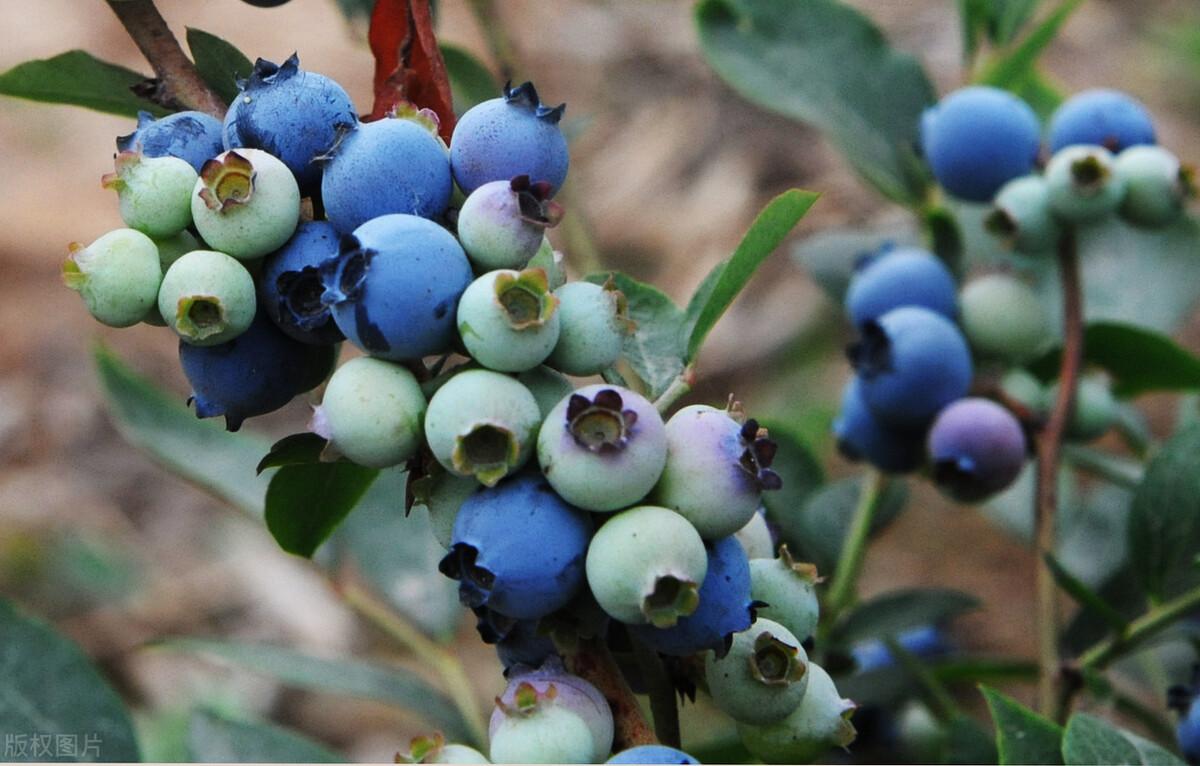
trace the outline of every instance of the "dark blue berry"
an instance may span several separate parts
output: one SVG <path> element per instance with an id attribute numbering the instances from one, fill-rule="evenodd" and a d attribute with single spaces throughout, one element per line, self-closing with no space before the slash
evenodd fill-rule
<path id="1" fill-rule="evenodd" d="M 146 157 L 174 156 L 186 160 L 198 173 L 206 161 L 220 154 L 223 150 L 221 122 L 210 115 L 195 111 L 182 111 L 156 120 L 149 112 L 139 112 L 137 129 L 132 133 L 117 138 L 116 144 L 119 151 L 134 151 L 139 147 Z"/>

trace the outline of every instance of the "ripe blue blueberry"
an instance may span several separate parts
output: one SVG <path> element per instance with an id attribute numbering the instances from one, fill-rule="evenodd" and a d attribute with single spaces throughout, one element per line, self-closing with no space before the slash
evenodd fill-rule
<path id="1" fill-rule="evenodd" d="M 1024 282 L 1008 274 L 994 273 L 977 278 L 964 285 L 961 296 L 961 322 L 963 331 L 973 351 L 980 355 L 1012 363 L 1019 363 L 1038 356 L 1052 339 L 1049 319 L 1040 297 Z"/>
<path id="2" fill-rule="evenodd" d="M 594 535 L 587 552 L 586 571 L 588 584 L 600 607 L 613 618 L 631 625 L 651 624 L 659 628 L 670 628 L 680 618 L 694 613 L 699 603 L 698 589 L 707 575 L 708 555 L 702 539 L 688 521 L 674 511 L 654 506 L 639 506 L 618 513 L 604 523 Z"/>
<path id="3" fill-rule="evenodd" d="M 1060 238 L 1060 226 L 1051 213 L 1048 187 L 1045 179 L 1040 175 L 1028 175 L 1008 182 L 998 192 L 993 202 L 993 207 L 984 220 L 984 229 L 998 238 L 1007 247 L 1025 255 L 1037 255 L 1052 249 Z"/>
<path id="4" fill-rule="evenodd" d="M 156 239 L 170 238 L 179 234 L 192 224 L 191 198 L 198 176 L 195 170 L 185 161 L 176 157 L 147 157 L 138 152 L 122 152 L 115 157 L 115 171 L 102 177 L 102 186 L 118 192 L 120 213 L 126 225 Z"/>
<path id="5" fill-rule="evenodd" d="M 538 366 L 549 356 L 559 337 L 558 299 L 550 293 L 546 273 L 543 269 L 528 269 L 524 271 L 499 270 L 486 273 L 471 283 L 461 297 L 457 311 L 457 326 L 464 345 L 473 358 L 487 368 L 507 372 L 526 371 Z"/>
<path id="6" fill-rule="evenodd" d="M 1124 199 L 1125 179 L 1115 174 L 1115 159 L 1108 150 L 1100 146 L 1071 145 L 1055 153 L 1046 166 L 1045 173 L 1050 209 L 1056 217 L 1065 222 L 1085 222 L 1098 220 L 1116 212 Z"/>
<path id="7" fill-rule="evenodd" d="M 427 404 L 417 380 L 409 370 L 395 363 L 368 357 L 357 357 L 340 366 L 334 373 L 327 386 L 321 404 L 314 412 L 312 426 L 314 431 L 325 437 L 336 450 L 354 462 L 364 466 L 382 468 L 400 464 L 413 457 L 420 445 L 423 418 Z"/>
<path id="8" fill-rule="evenodd" d="M 395 214 L 372 219 L 342 239 L 339 256 L 324 263 L 320 269 L 325 289 L 321 300 L 331 307 L 335 323 L 351 342 L 369 354 L 396 361 L 410 361 L 449 350 L 454 339 L 457 302 L 472 278 L 469 262 L 455 238 L 435 223 L 415 216 Z"/>
<path id="9" fill-rule="evenodd" d="M 892 309 L 907 305 L 922 306 L 953 320 L 958 313 L 956 281 L 943 261 L 932 253 L 918 247 L 901 247 L 887 250 L 865 258 L 856 268 L 845 298 L 847 316 L 855 326 L 875 320 Z"/>
<path id="10" fill-rule="evenodd" d="M 1040 127 L 1035 113 L 1024 101 L 1008 92 L 989 86 L 971 86 L 953 92 L 927 111 L 921 122 L 921 136 L 923 153 L 940 185 L 955 197 L 974 202 L 988 202 L 1006 182 L 1029 173 L 1034 169 L 1040 142 Z"/>
<path id="11" fill-rule="evenodd" d="M 457 123 L 451 139 L 450 160 L 455 182 L 468 196 L 488 182 L 507 181 L 517 176 L 526 175 L 535 180 L 548 182 L 552 194 L 560 189 L 567 176 L 569 158 L 567 143 L 558 125 L 566 104 L 551 108 L 543 106 L 532 83 L 527 82 L 515 88 L 506 85 L 503 97 L 483 102 L 468 110 Z"/>
<path id="12" fill-rule="evenodd" d="M 972 380 L 972 364 L 969 348 L 959 329 L 946 318 L 925 308 L 907 306 L 892 310 L 875 321 L 861 325 L 861 340 L 849 348 L 848 353 L 861 381 L 863 399 L 874 415 L 889 426 L 900 428 L 920 428 L 929 422 L 943 407 L 965 395 Z"/>
<path id="13" fill-rule="evenodd" d="M 138 323 L 153 313 L 163 276 L 158 250 L 154 242 L 144 234 L 132 229 L 118 229 L 103 235 L 86 248 L 75 242 L 69 246 L 70 254 L 64 262 L 61 273 L 65 286 L 80 293 L 90 314 L 101 323 L 114 327 L 127 327 Z"/>
<path id="14" fill-rule="evenodd" d="M 475 190 L 464 202 L 457 218 L 457 233 L 463 247 L 473 264 L 480 270 L 521 269 L 535 256 L 541 246 L 546 229 L 556 225 L 562 214 L 561 207 L 548 199 L 551 190 L 546 182 L 532 183 L 526 174 L 509 180 L 489 182 Z"/>
<path id="15" fill-rule="evenodd" d="M 685 752 L 674 748 L 662 745 L 641 745 L 621 751 L 605 762 L 611 764 L 698 764 L 701 762 Z"/>
<path id="16" fill-rule="evenodd" d="M 197 180 L 191 202 L 191 211 L 196 230 L 209 246 L 241 260 L 254 260 L 283 246 L 296 230 L 300 214 L 300 194 L 294 177 L 281 161 L 264 151 L 255 149 L 239 149 L 229 151 L 205 163 Z"/>
<path id="17" fill-rule="evenodd" d="M 1179 750 L 1190 765 L 1200 763 L 1200 664 L 1193 667 L 1191 685 L 1173 685 L 1168 691 L 1168 706 L 1176 711 L 1179 715 L 1176 733 Z"/>
<path id="18" fill-rule="evenodd" d="M 1167 150 L 1156 146 L 1135 146 L 1124 150 L 1115 158 L 1114 171 L 1117 177 L 1125 186 L 1125 196 L 1120 209 L 1121 217 L 1135 225 L 1151 228 L 1166 226 L 1182 215 L 1186 201 L 1195 194 L 1192 168 L 1182 166 L 1176 156 Z"/>
<path id="19" fill-rule="evenodd" d="M 449 159 L 444 145 L 436 134 L 436 126 L 419 116 L 415 118 L 393 117 L 360 124 L 345 134 L 330 152 L 331 157 L 323 168 L 321 191 L 327 219 L 341 232 L 348 233 L 379 216 L 401 213 L 433 219 L 442 215 L 449 204 L 452 188 Z"/>
<path id="20" fill-rule="evenodd" d="M 856 375 L 848 382 L 843 390 L 840 412 L 833 422 L 832 429 L 840 452 L 848 459 L 855 461 L 865 461 L 883 471 L 891 473 L 905 473 L 914 471 L 924 463 L 925 455 L 924 451 L 925 429 L 921 427 L 894 427 L 884 423 L 873 414 L 863 398 L 861 381 Z"/>
<path id="21" fill-rule="evenodd" d="M 555 296 L 559 299 L 560 331 L 557 343 L 547 362 L 553 368 L 570 375 L 583 376 L 597 374 L 614 365 L 620 356 L 625 337 L 630 328 L 625 297 L 611 282 L 603 286 L 585 282 L 569 282 L 555 290 Z"/>
<path id="22" fill-rule="evenodd" d="M 766 725 L 738 724 L 738 732 L 742 742 L 752 754 L 769 763 L 812 763 L 831 748 L 849 746 L 854 740 L 857 732 L 849 719 L 857 708 L 853 702 L 840 696 L 833 681 L 824 669 L 810 662 L 808 666 L 808 688 L 799 706 L 788 717 L 776 723 Z"/>
<path id="23" fill-rule="evenodd" d="M 733 635 L 749 628 L 753 619 L 754 605 L 751 599 L 751 580 L 750 565 L 742 546 L 732 535 L 707 544 L 708 557 L 707 572 L 699 591 L 699 605 L 691 615 L 680 617 L 674 626 L 665 629 L 649 625 L 631 626 L 632 635 L 659 653 L 677 656 L 688 656 L 702 651 L 711 650 L 723 657 L 728 651 L 733 639 Z"/>
<path id="24" fill-rule="evenodd" d="M 727 411 L 704 405 L 691 405 L 676 412 L 666 424 L 667 459 L 660 478 L 651 495 L 652 503 L 674 510 L 687 518 L 705 539 L 714 540 L 731 535 L 747 523 L 760 506 L 763 491 L 779 489 L 782 483 L 778 475 L 770 469 L 777 447 L 754 419 L 738 421 Z"/>
<path id="25" fill-rule="evenodd" d="M 477 630 L 484 643 L 495 645 L 497 656 L 503 666 L 507 670 L 517 665 L 536 667 L 541 665 L 550 657 L 557 654 L 557 650 L 550 636 L 539 631 L 540 620 L 534 619 L 518 620 L 507 617 L 485 607 L 481 607 L 474 610 L 477 616 Z"/>
<path id="26" fill-rule="evenodd" d="M 922 625 L 896 633 L 895 642 L 904 650 L 916 657 L 927 660 L 941 657 L 953 651 L 953 645 L 941 629 L 932 625 Z M 879 639 L 870 639 L 856 644 L 852 647 L 851 652 L 858 673 L 866 673 L 895 665 L 896 661 L 886 643 Z"/>
<path id="27" fill-rule="evenodd" d="M 558 493 L 575 505 L 593 511 L 610 511 L 630 506 L 644 498 L 659 480 L 667 458 L 667 436 L 661 417 L 651 403 L 635 392 L 616 386 L 597 384 L 579 389 L 559 402 L 545 419 L 538 435 L 538 459 L 544 474 Z"/>
<path id="28" fill-rule="evenodd" d="M 218 345 L 196 346 L 180 340 L 179 351 L 182 368 L 193 389 L 192 397 L 198 418 L 224 416 L 228 430 L 236 432 L 245 418 L 265 414 L 284 406 L 296 396 L 319 385 L 333 368 L 336 350 L 331 346 L 312 346 L 295 341 L 282 333 L 261 311 L 248 329 L 231 340 Z"/>
<path id="29" fill-rule="evenodd" d="M 503 615 L 518 619 L 539 618 L 562 607 L 578 593 L 584 582 L 584 559 L 593 527 L 587 514 L 561 500 L 541 476 L 529 471 L 471 495 L 462 505 L 455 520 L 451 548 L 439 565 L 440 572 L 460 582 L 460 600 L 471 608 L 484 606 Z"/>
<path id="30" fill-rule="evenodd" d="M 802 642 L 814 636 L 819 617 L 819 605 L 815 587 L 819 580 L 815 565 L 797 562 L 793 559 L 787 546 L 782 545 L 777 558 L 752 559 L 750 563 L 751 593 L 753 600 L 759 603 L 757 610 L 758 616 L 778 623 L 786 628 Z"/>
<path id="31" fill-rule="evenodd" d="M 735 721 L 759 725 L 779 722 L 794 712 L 804 697 L 808 683 L 808 659 L 799 639 L 783 626 L 768 619 L 758 618 L 750 628 L 734 635 L 728 653 L 723 656 L 706 655 L 706 678 L 714 703 Z"/>
<path id="32" fill-rule="evenodd" d="M 551 703 L 560 710 L 569 712 L 582 721 L 590 736 L 592 746 L 589 754 L 581 760 L 562 760 L 557 762 L 599 762 L 611 752 L 614 735 L 614 723 L 611 709 L 601 692 L 587 681 L 566 671 L 558 657 L 554 655 L 536 669 L 529 667 L 517 667 L 510 673 L 509 682 L 503 694 L 499 697 L 489 723 L 489 736 L 492 741 L 493 759 L 499 762 L 512 762 L 510 758 L 496 758 L 496 742 L 502 730 L 511 725 L 513 714 L 520 715 L 524 703 L 521 697 L 532 691 L 542 701 Z"/>
<path id="33" fill-rule="evenodd" d="M 300 69 L 298 56 L 294 53 L 281 66 L 260 58 L 226 116 L 223 135 L 229 148 L 242 147 L 262 149 L 281 159 L 295 176 L 303 195 L 310 196 L 320 188 L 321 164 L 316 160 L 334 145 L 339 131 L 352 128 L 358 121 L 353 104 L 342 87 L 325 76 Z"/>
<path id="34" fill-rule="evenodd" d="M 116 143 L 118 151 L 135 151 L 139 148 L 146 157 L 174 156 L 187 161 L 198 174 L 205 162 L 221 153 L 223 149 L 221 122 L 210 115 L 195 111 L 183 111 L 157 119 L 147 112 L 139 112 L 137 129 L 133 133 L 117 138 Z"/>
<path id="35" fill-rule="evenodd" d="M 961 502 L 977 503 L 1010 486 L 1020 473 L 1026 458 L 1026 439 L 1020 423 L 1007 409 L 987 399 L 968 397 L 950 404 L 937 417 L 929 433 L 929 451 L 935 485 L 946 495 Z"/>
<path id="36" fill-rule="evenodd" d="M 339 235 L 330 223 L 322 221 L 301 222 L 292 237 L 278 250 L 270 254 L 264 259 L 258 283 L 259 295 L 263 308 L 282 331 L 299 341 L 320 345 L 340 342 L 344 337 L 334 321 L 329 307 L 322 303 L 321 298 L 324 289 L 318 268 L 324 261 L 337 256 L 339 251 Z"/>
<path id="37" fill-rule="evenodd" d="M 1115 154 L 1130 146 L 1156 143 L 1155 130 L 1151 117 L 1143 105 L 1125 93 L 1107 89 L 1091 89 L 1075 94 L 1060 105 L 1051 117 L 1049 129 L 1050 151 L 1056 153 L 1067 146 L 1085 144 L 1102 146 Z"/>
<path id="38" fill-rule="evenodd" d="M 177 259 L 164 274 L 157 298 L 159 314 L 181 339 L 193 345 L 211 346 L 227 342 L 244 332 L 256 317 L 255 287 L 252 276 L 240 262 L 226 254 L 210 250 L 195 250 Z"/>
<path id="39" fill-rule="evenodd" d="M 396 763 L 427 764 L 486 764 L 490 762 L 482 753 L 468 746 L 452 743 L 446 743 L 442 734 L 436 733 L 431 736 L 424 736 L 413 738 L 410 743 L 409 753 L 397 753 Z"/>
<path id="40" fill-rule="evenodd" d="M 460 476 L 471 476 L 490 487 L 524 465 L 531 457 L 541 417 L 536 401 L 528 390 L 512 377 L 487 370 L 474 369 L 460 372 L 442 385 L 430 400 L 424 424 L 427 443 L 436 460 L 448 471 Z"/>

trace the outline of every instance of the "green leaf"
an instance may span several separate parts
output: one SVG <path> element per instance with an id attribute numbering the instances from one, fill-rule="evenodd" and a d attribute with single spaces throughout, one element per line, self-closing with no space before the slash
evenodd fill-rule
<path id="1" fill-rule="evenodd" d="M 0 600 L 0 733 L 23 736 L 30 749 L 22 753 L 4 752 L 5 760 L 68 760 L 139 761 L 139 754 L 131 719 L 119 696 L 95 668 L 80 647 L 47 624 L 20 611 L 10 601 Z M 72 741 L 75 746 L 74 757 L 64 749 Z M 9 740 L 5 747 L 14 746 L 15 740 Z"/>
<path id="2" fill-rule="evenodd" d="M 976 720 L 968 716 L 959 714 L 953 717 L 947 727 L 948 740 L 944 762 L 951 764 L 993 764 L 998 762 L 998 756 L 994 741 L 989 732 Z"/>
<path id="3" fill-rule="evenodd" d="M 204 81 L 228 104 L 232 103 L 239 95 L 238 81 L 249 77 L 253 69 L 253 64 L 243 53 L 230 43 L 217 36 L 195 28 L 188 27 L 186 33 L 187 43 L 198 71 Z"/>
<path id="4" fill-rule="evenodd" d="M 1150 391 L 1200 391 L 1200 358 L 1183 349 L 1168 336 L 1153 330 L 1131 324 L 1115 322 L 1099 321 L 1087 324 L 1084 337 L 1084 362 L 1106 369 L 1112 377 L 1114 392 L 1120 396 L 1133 396 Z M 1058 348 L 1046 354 L 1030 366 L 1031 370 L 1045 381 L 1056 378 L 1062 350 Z"/>
<path id="5" fill-rule="evenodd" d="M 764 260 L 776 249 L 820 196 L 810 192 L 792 189 L 774 198 L 756 218 L 742 239 L 731 258 L 715 267 L 718 276 L 708 275 L 687 308 L 685 360 L 689 362 L 695 359 L 705 338 L 747 283 Z"/>
<path id="6" fill-rule="evenodd" d="M 294 731 L 266 722 L 251 723 L 232 719 L 213 711 L 201 710 L 192 714 L 188 734 L 188 748 L 190 760 L 198 762 L 222 763 L 342 763 L 344 758 Z"/>
<path id="7" fill-rule="evenodd" d="M 25 62 L 0 75 L 0 94 L 43 102 L 76 105 L 102 112 L 135 118 L 140 110 L 158 115 L 168 114 L 166 109 L 134 94 L 131 88 L 146 81 L 146 77 L 140 73 L 100 60 L 81 50 L 72 50 L 49 59 Z"/>
<path id="8" fill-rule="evenodd" d="M 304 432 L 286 436 L 272 445 L 269 451 L 259 462 L 255 471 L 260 474 L 268 468 L 292 465 L 314 464 L 321 462 L 321 455 L 328 443 L 326 439 L 314 433 Z"/>
<path id="9" fill-rule="evenodd" d="M 991 0 L 958 0 L 958 5 L 963 52 L 965 62 L 971 62 L 978 51 L 981 33 L 986 32 L 991 23 L 992 5 Z"/>
<path id="10" fill-rule="evenodd" d="M 783 543 L 787 542 L 794 555 L 815 563 L 820 571 L 832 572 L 838 560 L 861 489 L 861 478 L 849 478 L 825 485 L 809 495 L 801 507 L 767 507 L 768 518 L 779 527 Z M 876 534 L 897 517 L 905 504 L 908 494 L 906 483 L 899 478 L 888 482 L 876 513 L 872 534 Z"/>
<path id="11" fill-rule="evenodd" d="M 456 114 L 460 115 L 472 107 L 484 101 L 499 97 L 501 88 L 487 67 L 468 51 L 455 45 L 441 43 L 439 45 L 447 70 Z"/>
<path id="12" fill-rule="evenodd" d="M 1158 598 L 1169 597 L 1200 578 L 1200 573 L 1194 565 L 1200 531 L 1200 426 L 1192 426 L 1174 435 L 1148 464 L 1144 480 L 1135 493 L 1129 520 L 1129 546 L 1131 563 L 1147 593 Z"/>
<path id="13" fill-rule="evenodd" d="M 782 479 L 783 485 L 780 490 L 763 493 L 763 502 L 768 518 L 774 520 L 792 516 L 825 481 L 824 472 L 819 462 L 805 443 L 792 429 L 775 420 L 764 420 L 761 424 L 768 429 L 770 436 L 777 444 L 777 451 L 771 467 Z"/>
<path id="14" fill-rule="evenodd" d="M 536 254 L 527 264 L 527 268 L 541 268 L 547 272 L 549 289 L 554 290 L 566 283 L 565 267 L 561 253 L 555 251 L 547 238 L 543 238 L 542 242 Z"/>
<path id="15" fill-rule="evenodd" d="M 1038 58 L 1048 45 L 1054 40 L 1062 26 L 1078 6 L 1082 4 L 1082 0 L 1064 0 L 1043 20 L 1011 51 L 994 61 L 979 79 L 980 83 L 1002 88 L 1010 88 L 1025 81 L 1034 68 Z"/>
<path id="16" fill-rule="evenodd" d="M 998 45 L 1005 45 L 1012 41 L 1028 21 L 1039 4 L 1040 0 L 989 0 L 991 19 L 991 39 Z"/>
<path id="17" fill-rule="evenodd" d="M 1030 106 L 1042 121 L 1048 121 L 1054 112 L 1064 99 L 1064 95 L 1061 89 L 1050 81 L 1039 69 L 1035 67 L 1026 73 L 1025 77 L 1009 86 L 1009 90 L 1022 99 Z"/>
<path id="18" fill-rule="evenodd" d="M 1063 762 L 1061 747 L 1064 731 L 1060 726 L 1028 709 L 1011 698 L 987 686 L 982 686 L 981 691 L 986 699 L 996 730 L 996 740 L 1000 764 L 1040 764 L 1048 766 L 1060 766 Z"/>
<path id="19" fill-rule="evenodd" d="M 1126 732 L 1095 716 L 1081 712 L 1073 715 L 1068 722 L 1062 746 L 1063 759 L 1067 766 L 1101 766 L 1109 764 L 1125 764 L 1135 766 L 1176 764 L 1183 766 L 1183 762 L 1166 751 Z"/>
<path id="20" fill-rule="evenodd" d="M 262 516 L 268 477 L 257 477 L 253 468 L 270 446 L 266 441 L 245 433 L 229 433 L 216 420 L 200 420 L 185 406 L 182 397 L 171 397 L 145 378 L 135 373 L 107 348 L 99 345 L 95 352 L 98 375 L 105 401 L 114 424 L 123 437 L 173 473 L 195 484 L 235 507 L 255 516 Z"/>
<path id="21" fill-rule="evenodd" d="M 1121 631 L 1128 625 L 1128 621 L 1112 606 L 1105 601 L 1098 593 L 1074 576 L 1051 554 L 1045 553 L 1043 557 L 1046 565 L 1050 570 L 1057 584 L 1078 604 L 1086 610 L 1092 611 L 1116 630 Z"/>
<path id="22" fill-rule="evenodd" d="M 917 58 L 893 50 L 877 27 L 858 11 L 836 0 L 805 0 L 801 13 L 794 0 L 702 0 L 697 6 L 696 15 L 702 52 L 715 71 L 744 97 L 759 106 L 813 125 L 835 144 L 858 173 L 888 198 L 909 205 L 919 204 L 924 198 L 929 179 L 915 153 L 921 114 L 935 99 L 935 92 Z"/>
<path id="23" fill-rule="evenodd" d="M 444 694 L 410 671 L 400 667 L 388 666 L 352 659 L 325 659 L 266 644 L 189 638 L 170 640 L 154 645 L 157 649 L 210 655 L 244 669 L 269 676 L 295 688 L 377 701 L 417 714 L 452 739 L 461 739 L 469 736 L 467 727 L 456 707 Z"/>
<path id="24" fill-rule="evenodd" d="M 378 474 L 378 470 L 344 462 L 284 466 L 275 473 L 267 490 L 265 516 L 267 527 L 284 551 L 309 558 L 360 500 Z"/>
<path id="25" fill-rule="evenodd" d="M 680 341 L 685 314 L 669 297 L 654 287 L 617 272 L 605 272 L 588 276 L 585 280 L 598 284 L 604 284 L 611 278 L 627 299 L 629 316 L 636 324 L 634 331 L 624 340 L 623 357 L 647 387 L 647 397 L 652 400 L 661 395 L 685 366 Z"/>
<path id="26" fill-rule="evenodd" d="M 964 241 L 956 218 L 950 210 L 940 207 L 926 208 L 921 215 L 930 241 L 930 248 L 946 265 L 956 275 L 961 276 L 964 269 Z"/>
<path id="27" fill-rule="evenodd" d="M 933 623 L 941 623 L 979 607 L 979 602 L 974 596 L 958 591 L 946 589 L 906 589 L 886 593 L 864 602 L 856 607 L 835 627 L 832 635 L 833 639 L 843 645 L 847 645 L 870 639 L 893 637 L 905 630 Z"/>

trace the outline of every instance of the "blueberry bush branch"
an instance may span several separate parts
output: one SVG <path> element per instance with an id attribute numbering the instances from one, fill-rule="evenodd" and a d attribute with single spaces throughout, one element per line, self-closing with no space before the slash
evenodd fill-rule
<path id="1" fill-rule="evenodd" d="M 876 514 L 882 503 L 888 479 L 885 473 L 872 469 L 866 472 L 862 478 L 860 494 L 841 552 L 826 601 L 826 625 L 834 625 L 836 617 L 853 604 L 857 593 L 857 582 L 860 575 Z"/>
<path id="2" fill-rule="evenodd" d="M 566 653 L 567 666 L 572 672 L 595 686 L 603 695 L 611 707 L 614 721 L 614 748 L 620 749 L 655 743 L 658 741 L 654 730 L 646 719 L 631 688 L 623 676 L 607 645 L 602 641 L 594 639 L 580 640 L 574 651 Z"/>

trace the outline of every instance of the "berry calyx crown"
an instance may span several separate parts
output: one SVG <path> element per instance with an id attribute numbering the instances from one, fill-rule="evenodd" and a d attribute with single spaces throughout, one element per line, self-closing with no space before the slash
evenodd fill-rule
<path id="1" fill-rule="evenodd" d="M 546 181 L 532 182 L 529 175 L 519 175 L 511 179 L 510 188 L 517 196 L 521 219 L 527 222 L 545 228 L 552 228 L 560 222 L 564 212 L 562 206 L 550 199 L 554 188 Z"/>
<path id="2" fill-rule="evenodd" d="M 541 268 L 531 268 L 518 272 L 504 271 L 496 275 L 494 282 L 494 293 L 496 304 L 503 310 L 506 321 L 513 330 L 520 330 L 542 327 L 553 317 L 559 304 L 559 299 L 550 291 L 548 277 L 545 270 Z"/>
<path id="3" fill-rule="evenodd" d="M 569 400 L 566 415 L 566 427 L 578 445 L 592 452 L 602 454 L 616 452 L 625 448 L 633 434 L 633 430 L 638 418 L 637 411 L 625 409 L 623 400 L 618 390 L 605 388 L 599 391 L 590 399 L 584 394 L 572 394 Z"/>
<path id="4" fill-rule="evenodd" d="M 699 606 L 699 585 L 692 580 L 669 574 L 657 576 L 650 590 L 642 600 L 641 610 L 647 621 L 655 627 L 661 629 L 673 627 L 679 618 L 691 615 Z"/>
<path id="5" fill-rule="evenodd" d="M 533 112 L 535 117 L 551 124 L 557 124 L 561 119 L 565 111 L 566 104 L 562 103 L 555 107 L 547 107 L 542 103 L 532 82 L 528 81 L 514 88 L 509 80 L 505 85 L 503 91 L 503 97 L 508 104 L 529 109 Z"/>
<path id="6" fill-rule="evenodd" d="M 207 160 L 202 167 L 200 175 L 203 186 L 200 190 L 199 195 L 209 209 L 223 214 L 240 205 L 246 204 L 252 199 L 256 175 L 252 163 L 237 151 L 231 150 L 222 157 Z"/>
<path id="7" fill-rule="evenodd" d="M 738 462 L 740 467 L 754 480 L 760 490 L 779 490 L 782 486 L 782 480 L 778 474 L 770 468 L 777 452 L 777 443 L 769 437 L 767 429 L 760 427 L 758 421 L 752 418 L 745 421 L 739 433 L 739 437 L 744 448 Z"/>
<path id="8" fill-rule="evenodd" d="M 753 650 L 748 659 L 751 675 L 756 681 L 765 685 L 785 687 L 801 680 L 807 671 L 807 664 L 800 656 L 800 648 L 791 645 L 773 635 L 768 631 L 764 631 L 756 637 Z"/>

